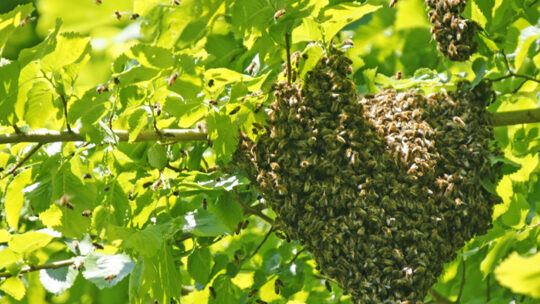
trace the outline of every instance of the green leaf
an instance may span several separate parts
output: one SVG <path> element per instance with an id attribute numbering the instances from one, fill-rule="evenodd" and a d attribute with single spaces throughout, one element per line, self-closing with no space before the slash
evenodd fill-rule
<path id="1" fill-rule="evenodd" d="M 144 259 L 140 258 L 135 265 L 131 273 L 129 280 L 129 290 L 128 288 L 129 302 L 132 303 L 142 303 L 142 299 L 144 298 L 143 288 L 144 272 L 145 268 Z"/>
<path id="2" fill-rule="evenodd" d="M 130 257 L 124 254 L 109 255 L 93 252 L 85 259 L 83 275 L 85 278 L 93 283 L 100 289 L 114 286 L 130 273 L 135 264 Z"/>
<path id="3" fill-rule="evenodd" d="M 33 3 L 28 3 L 23 5 L 19 5 L 15 8 L 7 13 L 3 14 L 0 14 L 0 58 L 3 53 L 5 45 L 9 38 L 16 28 L 20 26 L 21 22 L 25 18 L 34 10 Z"/>
<path id="4" fill-rule="evenodd" d="M 238 128 L 232 121 L 229 115 L 216 112 L 213 112 L 207 116 L 207 125 L 209 137 L 213 144 L 214 149 L 216 150 L 217 156 L 223 163 L 228 163 L 231 158 L 234 151 L 236 151 L 239 138 L 238 135 Z"/>
<path id="5" fill-rule="evenodd" d="M 224 194 L 219 196 L 216 201 L 208 206 L 208 210 L 217 216 L 222 222 L 226 224 L 230 231 L 234 231 L 241 220 L 242 222 L 243 216 L 242 209 L 238 202 L 236 201 L 235 196 L 232 192 L 225 192 Z"/>
<path id="6" fill-rule="evenodd" d="M 26 292 L 26 288 L 22 280 L 16 277 L 11 277 L 9 278 L 8 278 L 0 284 L 0 290 L 4 291 L 4 292 L 12 297 L 17 300 L 22 300 Z"/>
<path id="7" fill-rule="evenodd" d="M 295 44 L 299 42 L 308 41 L 320 41 L 323 37 L 320 26 L 313 18 L 309 17 L 307 18 L 303 18 L 301 24 L 293 30 L 291 36 L 292 44 Z"/>
<path id="8" fill-rule="evenodd" d="M 39 128 L 47 125 L 47 122 L 52 118 L 55 113 L 54 110 L 53 101 L 54 97 L 52 93 L 52 86 L 47 82 L 43 81 L 39 81 L 34 83 L 27 95 L 27 101 L 25 105 L 25 109 L 24 120 L 28 123 L 31 128 Z"/>
<path id="9" fill-rule="evenodd" d="M 187 128 L 191 127 L 198 121 L 204 117 L 208 111 L 208 109 L 202 102 L 196 101 L 184 101 L 180 98 L 176 97 L 167 97 L 163 109 L 166 112 L 178 118 L 179 120 L 179 126 L 183 128 Z"/>
<path id="10" fill-rule="evenodd" d="M 76 123 L 78 119 L 82 119 L 84 124 L 95 124 L 99 119 L 105 115 L 105 111 L 107 108 L 107 104 L 112 93 L 108 92 L 99 93 L 96 89 L 90 89 L 84 93 L 83 97 L 74 101 L 74 102 L 69 105 L 68 114 L 69 122 L 72 124 Z"/>
<path id="11" fill-rule="evenodd" d="M 159 74 L 159 70 L 143 66 L 134 66 L 121 73 L 112 75 L 115 77 L 117 77 L 122 84 L 133 84 L 145 81 L 152 80 L 154 78 Z"/>
<path id="12" fill-rule="evenodd" d="M 319 61 L 323 54 L 323 48 L 318 44 L 312 44 L 307 47 L 302 54 L 302 58 L 307 57 L 307 59 L 300 61 L 299 72 L 300 78 L 304 80 L 306 73 L 312 70 L 316 65 Z"/>
<path id="13" fill-rule="evenodd" d="M 135 110 L 129 114 L 128 122 L 129 126 L 129 142 L 131 143 L 135 140 L 146 125 L 148 121 L 148 112 L 145 110 L 140 108 Z"/>
<path id="14" fill-rule="evenodd" d="M 4 250 L 0 250 L 0 269 L 6 268 L 9 269 L 14 268 L 13 265 L 22 262 L 22 254 L 16 252 L 9 248 L 5 247 L 4 246 Z"/>
<path id="15" fill-rule="evenodd" d="M 506 259 L 500 263 L 495 270 L 495 277 L 500 284 L 511 289 L 514 293 L 524 294 L 536 298 L 540 298 L 540 253 L 536 253 L 535 255 L 528 257 L 524 257 L 515 252 Z"/>
<path id="16" fill-rule="evenodd" d="M 24 200 L 24 195 L 22 189 L 31 183 L 32 174 L 32 170 L 29 169 L 22 172 L 15 177 L 8 187 L 5 198 L 5 209 L 7 222 L 10 227 L 16 230 L 18 229 L 19 219 L 20 213 L 23 206 Z"/>
<path id="17" fill-rule="evenodd" d="M 344 27 L 370 13 L 377 11 L 377 10 L 383 6 L 376 6 L 368 4 L 363 4 L 355 2 L 351 3 L 344 3 L 329 7 L 322 11 L 323 15 L 321 25 L 324 33 L 324 41 L 328 42 Z"/>
<path id="18" fill-rule="evenodd" d="M 515 243 L 516 239 L 516 235 L 514 231 L 509 231 L 503 236 L 493 240 L 487 253 L 484 259 L 480 265 L 480 269 L 485 276 L 489 275 L 495 268 L 501 259 L 503 259 L 511 248 L 511 246 Z"/>
<path id="19" fill-rule="evenodd" d="M 200 285 L 205 285 L 209 282 L 211 270 L 212 257 L 208 248 L 204 247 L 194 251 L 188 258 L 187 269 L 192 278 L 196 280 Z"/>
<path id="20" fill-rule="evenodd" d="M 207 211 L 201 210 L 197 210 L 188 213 L 184 218 L 184 224 L 183 228 L 186 232 L 190 232 L 197 236 L 217 236 L 221 235 L 225 233 L 231 233 L 231 230 L 213 214 Z"/>
<path id="21" fill-rule="evenodd" d="M 529 27 L 522 31 L 521 37 L 522 42 L 515 58 L 515 66 L 518 71 L 522 66 L 529 53 L 529 49 L 534 42 L 540 39 L 540 29 L 536 27 Z"/>
<path id="22" fill-rule="evenodd" d="M 64 267 L 56 269 L 43 269 L 39 271 L 40 280 L 44 287 L 51 293 L 60 294 L 71 287 L 74 283 L 79 273 L 77 269 L 73 267 Z"/>
<path id="23" fill-rule="evenodd" d="M 216 293 L 216 299 L 210 298 L 209 304 L 235 304 L 240 302 L 237 296 L 239 289 L 231 280 L 228 276 L 222 274 L 215 279 L 213 283 L 213 286 Z"/>
<path id="24" fill-rule="evenodd" d="M 82 61 L 89 52 L 90 50 L 90 37 L 83 37 L 77 34 L 71 33 L 63 33 L 57 36 L 57 42 L 55 50 L 42 58 L 41 65 L 44 72 L 55 72 L 68 65 Z"/>
<path id="25" fill-rule="evenodd" d="M 139 230 L 131 228 L 116 227 L 112 226 L 110 227 L 111 239 L 117 239 L 122 240 L 122 247 L 133 250 L 144 257 L 151 257 L 157 254 L 162 246 L 162 242 L 164 237 L 158 227 L 151 225 L 142 230 Z"/>
<path id="26" fill-rule="evenodd" d="M 148 163 L 149 163 L 151 167 L 161 170 L 163 170 L 168 163 L 167 150 L 164 146 L 159 144 L 155 143 L 147 149 L 147 153 Z"/>
<path id="27" fill-rule="evenodd" d="M 15 252 L 23 254 L 29 253 L 44 247 L 52 241 L 53 236 L 43 233 L 32 231 L 30 231 L 23 234 L 18 234 L 12 236 L 8 243 L 10 249 L 11 249 Z"/>
<path id="28" fill-rule="evenodd" d="M 4 125 L 8 125 L 12 121 L 14 112 L 15 104 L 17 100 L 18 84 L 19 75 L 20 71 L 19 66 L 17 62 L 13 62 L 5 65 L 0 65 L 0 123 Z"/>
<path id="29" fill-rule="evenodd" d="M 156 46 L 145 44 L 137 44 L 129 50 L 131 57 L 135 58 L 142 66 L 146 66 L 161 69 L 165 69 L 169 68 L 174 65 L 174 61 L 172 55 L 172 50 Z"/>

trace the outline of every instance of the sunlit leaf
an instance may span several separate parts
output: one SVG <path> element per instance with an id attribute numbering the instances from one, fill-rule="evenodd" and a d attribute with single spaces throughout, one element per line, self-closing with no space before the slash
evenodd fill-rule
<path id="1" fill-rule="evenodd" d="M 514 252 L 495 269 L 495 277 L 502 285 L 508 287 L 513 291 L 517 293 L 524 294 L 537 298 L 540 298 L 540 253 L 536 253 L 535 255 L 528 257 L 524 257 Z"/>

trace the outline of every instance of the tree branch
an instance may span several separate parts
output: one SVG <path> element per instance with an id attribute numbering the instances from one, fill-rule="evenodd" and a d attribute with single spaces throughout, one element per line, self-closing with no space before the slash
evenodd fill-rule
<path id="1" fill-rule="evenodd" d="M 85 138 L 79 132 L 67 132 L 48 131 L 44 132 L 20 133 L 0 134 L 0 144 L 30 142 L 44 144 L 56 142 L 62 142 L 85 141 Z M 141 132 L 135 140 L 135 142 L 154 141 L 166 140 L 171 142 L 192 141 L 207 141 L 207 134 L 203 131 L 199 129 L 165 129 L 159 134 L 152 130 L 146 130 Z M 500 126 L 540 122 L 540 108 L 534 109 L 522 110 L 494 113 L 490 114 L 490 119 L 493 126 Z M 125 130 L 114 130 L 114 133 L 118 138 L 120 142 L 127 142 L 129 137 L 129 132 Z"/>
<path id="2" fill-rule="evenodd" d="M 0 134 L 0 144 L 28 142 L 35 142 L 43 144 L 55 142 L 85 141 L 85 139 L 80 133 L 74 132 L 66 132 L 49 131 L 45 132 L 37 132 L 21 134 L 14 133 L 10 134 Z M 171 141 L 207 141 L 207 134 L 198 129 L 165 129 L 159 134 L 150 130 L 142 131 L 135 140 L 135 142 L 166 140 Z M 128 141 L 129 136 L 129 132 L 124 130 L 115 130 L 114 133 L 118 137 L 119 141 L 124 142 Z"/>
<path id="3" fill-rule="evenodd" d="M 68 260 L 64 260 L 55 262 L 48 264 L 29 266 L 24 266 L 20 272 L 20 274 L 37 271 L 37 270 L 46 269 L 56 269 L 72 265 L 75 261 L 74 259 L 70 259 Z M 7 278 L 11 277 L 14 275 L 8 272 L 0 272 L 0 277 Z"/>
<path id="4" fill-rule="evenodd" d="M 538 109 L 533 109 L 512 111 L 495 113 L 490 114 L 491 116 L 491 122 L 493 126 L 500 126 L 520 124 L 529 123 L 533 123 L 540 122 L 540 108 L 536 108 Z"/>
<path id="5" fill-rule="evenodd" d="M 11 169 L 2 177 L 2 179 L 12 174 L 25 162 L 35 153 L 40 149 L 43 144 L 41 143 L 39 143 L 21 160 Z"/>

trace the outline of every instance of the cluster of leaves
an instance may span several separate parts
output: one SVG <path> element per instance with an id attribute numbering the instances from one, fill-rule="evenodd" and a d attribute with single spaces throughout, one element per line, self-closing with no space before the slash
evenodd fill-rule
<path id="1" fill-rule="evenodd" d="M 360 92 L 375 92 L 385 87 L 405 88 L 419 87 L 428 93 L 453 86 L 454 78 L 463 77 L 477 83 L 483 79 L 496 79 L 497 101 L 490 106 L 493 111 L 538 107 L 538 83 L 519 76 L 539 74 L 540 4 L 533 0 L 471 0 L 463 13 L 486 29 L 479 36 L 479 53 L 468 62 L 454 64 L 440 57 L 430 37 L 426 10 L 421 0 L 400 0 L 395 8 L 387 8 L 387 1 L 243 0 L 146 0 L 98 1 L 44 0 L 37 2 L 38 21 L 32 4 L 21 5 L 0 16 L 0 55 L 26 27 L 33 27 L 46 38 L 33 47 L 21 50 L 11 60 L 0 58 L 0 134 L 46 130 L 78 132 L 86 141 L 48 144 L 15 143 L 0 145 L 0 203 L 0 296 L 8 303 L 36 303 L 48 301 L 71 303 L 117 303 L 120 298 L 136 303 L 181 301 L 185 303 L 322 302 L 348 303 L 349 298 L 318 274 L 311 256 L 295 243 L 278 238 L 271 228 L 273 214 L 242 174 L 228 164 L 237 146 L 239 129 L 255 140 L 261 134 L 267 113 L 261 109 L 270 103 L 272 85 L 279 77 L 289 35 L 291 52 L 299 51 L 309 59 L 300 64 L 300 77 L 313 67 L 327 45 L 349 37 L 355 44 L 344 43 L 353 62 L 353 78 Z M 494 228 L 486 235 L 472 240 L 446 269 L 435 289 L 450 299 L 468 303 L 515 299 L 532 302 L 540 289 L 538 267 L 540 176 L 538 124 L 496 128 L 497 142 L 506 152 L 508 173 L 498 186 L 488 185 L 504 199 L 494 212 Z M 134 142 L 141 131 L 150 130 L 159 134 L 165 129 L 197 128 L 208 133 L 208 142 Z M 129 130 L 128 142 L 120 142 L 115 129 Z M 390 78 L 400 69 L 407 78 Z"/>

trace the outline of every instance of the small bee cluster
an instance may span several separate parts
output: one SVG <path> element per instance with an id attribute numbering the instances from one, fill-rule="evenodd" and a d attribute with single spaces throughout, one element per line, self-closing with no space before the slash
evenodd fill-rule
<path id="1" fill-rule="evenodd" d="M 466 0 L 426 0 L 426 4 L 432 9 L 428 13 L 429 19 L 433 25 L 431 32 L 433 39 L 437 41 L 437 49 L 445 56 L 454 61 L 465 61 L 477 50 L 477 43 L 473 40 L 478 26 L 474 21 L 462 18 L 461 13 L 466 5 Z"/>
<path id="2" fill-rule="evenodd" d="M 312 71 L 308 72 L 304 83 L 276 83 L 275 100 L 270 110 L 267 132 L 255 143 L 244 136 L 235 155 L 235 164 L 244 169 L 277 214 L 276 227 L 289 238 L 300 241 L 313 255 L 322 274 L 334 280 L 359 303 L 420 303 L 443 270 L 443 264 L 455 258 L 455 251 L 476 234 L 484 234 L 490 225 L 492 206 L 498 199 L 480 186 L 480 178 L 497 179 L 496 171 L 490 166 L 489 155 L 495 150 L 489 145 L 492 137 L 483 102 L 487 89 L 483 84 L 471 91 L 464 82 L 454 93 L 438 93 L 427 97 L 414 90 L 401 93 L 391 90 L 359 98 L 353 82 L 346 77 L 351 71 L 350 60 L 334 48 L 331 54 L 323 57 Z"/>

